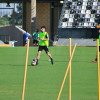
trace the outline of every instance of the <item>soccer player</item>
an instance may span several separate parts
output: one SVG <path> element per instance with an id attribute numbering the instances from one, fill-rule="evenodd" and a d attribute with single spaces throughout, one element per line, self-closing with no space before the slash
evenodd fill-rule
<path id="1" fill-rule="evenodd" d="M 27 45 L 28 37 L 32 37 L 31 36 L 28 32 L 23 32 L 23 34 L 24 40 L 23 38 L 24 42 L 23 44 L 26 48 Z"/>
<path id="2" fill-rule="evenodd" d="M 48 55 L 51 60 L 51 64 L 53 64 L 53 59 L 50 53 L 49 52 L 48 48 L 49 42 L 49 37 L 47 32 L 46 31 L 46 27 L 44 26 L 41 27 L 41 32 L 39 34 L 39 38 L 38 36 L 39 41 L 39 45 L 38 52 L 37 56 L 36 65 L 38 65 L 38 61 L 40 57 L 40 55 L 43 49 L 44 51 L 45 49 L 46 54 Z"/>
<path id="3" fill-rule="evenodd" d="M 100 51 L 100 29 L 99 31 L 99 53 Z M 93 59 L 92 62 L 96 63 L 97 61 L 97 55 L 94 61 Z"/>
<path id="4" fill-rule="evenodd" d="M 38 34 L 39 30 L 37 29 L 35 33 L 34 31 L 32 38 L 33 36 L 33 45 L 36 46 L 34 45 L 38 46 Z"/>

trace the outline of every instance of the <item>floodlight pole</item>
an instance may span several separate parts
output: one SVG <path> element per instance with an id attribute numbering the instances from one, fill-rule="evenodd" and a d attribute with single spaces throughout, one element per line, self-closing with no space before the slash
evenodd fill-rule
<path id="1" fill-rule="evenodd" d="M 69 100 L 71 100 L 71 63 L 70 61 L 69 73 Z M 69 61 L 71 57 L 71 38 L 69 38 Z"/>
<path id="2" fill-rule="evenodd" d="M 23 86 L 22 92 L 22 96 L 21 100 L 24 100 L 25 90 L 26 81 L 27 69 L 28 60 L 29 48 L 29 39 L 28 39 L 26 52 L 25 67 L 24 71 L 24 75 Z"/>
<path id="3" fill-rule="evenodd" d="M 97 39 L 97 65 L 98 77 L 98 100 L 100 100 L 100 74 L 99 61 L 99 39 Z"/>

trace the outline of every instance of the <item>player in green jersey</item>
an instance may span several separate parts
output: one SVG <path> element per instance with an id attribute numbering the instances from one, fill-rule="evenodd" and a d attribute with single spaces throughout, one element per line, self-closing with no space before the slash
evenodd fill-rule
<path id="1" fill-rule="evenodd" d="M 36 32 L 34 32 L 32 36 L 33 38 L 33 44 L 34 46 L 38 46 L 38 36 L 39 30 L 37 28 Z"/>
<path id="2" fill-rule="evenodd" d="M 44 26 L 41 27 L 41 32 L 39 34 L 39 38 L 38 36 L 39 41 L 39 45 L 38 52 L 37 56 L 36 65 L 38 65 L 38 61 L 40 57 L 40 55 L 43 49 L 44 51 L 45 49 L 46 54 L 48 55 L 51 60 L 51 64 L 53 64 L 53 59 L 50 53 L 49 52 L 48 45 L 49 47 L 49 37 L 47 32 L 46 31 L 46 27 Z"/>

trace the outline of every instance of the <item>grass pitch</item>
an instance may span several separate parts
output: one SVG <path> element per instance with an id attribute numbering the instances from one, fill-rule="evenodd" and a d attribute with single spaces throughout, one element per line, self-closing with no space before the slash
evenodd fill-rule
<path id="1" fill-rule="evenodd" d="M 29 53 L 29 57 L 27 75 L 26 85 L 25 96 L 25 100 L 56 100 L 65 72 L 68 63 L 69 55 L 69 48 L 67 47 L 49 47 L 49 50 L 53 57 L 54 61 L 54 65 L 51 65 L 51 62 L 47 59 L 49 59 L 47 55 L 46 55 L 44 51 L 42 53 L 39 61 L 39 65 L 37 66 L 31 66 L 31 62 L 33 58 L 36 58 L 38 48 L 36 47 L 30 47 Z M 75 53 L 73 57 L 72 64 L 72 100 L 98 100 L 98 89 L 97 84 L 98 86 L 97 79 L 97 65 L 98 64 L 90 62 L 95 58 L 96 54 L 96 47 L 76 47 Z M 0 100 L 21 100 L 22 88 L 24 72 L 25 56 L 26 52 L 26 48 L 25 47 L 5 48 L 7 47 L 3 48 L 1 46 L 0 51 Z M 69 87 L 68 85 L 69 81 L 69 77 L 67 77 L 63 90 L 61 95 L 60 100 L 68 100 L 68 91 Z"/>

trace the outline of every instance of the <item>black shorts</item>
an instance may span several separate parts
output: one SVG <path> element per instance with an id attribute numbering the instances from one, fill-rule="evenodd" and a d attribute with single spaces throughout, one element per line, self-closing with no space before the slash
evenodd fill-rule
<path id="1" fill-rule="evenodd" d="M 45 51 L 46 53 L 49 52 L 48 47 L 46 46 L 39 46 L 38 51 L 46 50 Z"/>
<path id="2" fill-rule="evenodd" d="M 37 40 L 33 40 L 33 44 L 35 43 L 39 43 L 38 42 Z"/>

